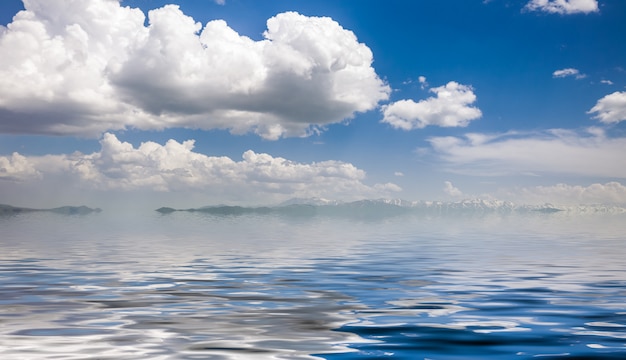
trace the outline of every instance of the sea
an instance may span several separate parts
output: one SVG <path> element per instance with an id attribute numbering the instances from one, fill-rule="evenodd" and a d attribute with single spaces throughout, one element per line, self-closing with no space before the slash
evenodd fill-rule
<path id="1" fill-rule="evenodd" d="M 74 359 L 329 359 L 333 360 L 406 359 L 626 359 L 626 214 L 573 214 L 568 212 L 512 214 L 406 214 L 362 217 L 273 214 L 209 214 L 197 212 L 106 211 L 73 216 L 42 211 L 0 216 L 0 360 Z"/>

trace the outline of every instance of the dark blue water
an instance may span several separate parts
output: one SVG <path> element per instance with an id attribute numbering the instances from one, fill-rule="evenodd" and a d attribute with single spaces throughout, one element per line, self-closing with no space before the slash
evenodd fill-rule
<path id="1" fill-rule="evenodd" d="M 0 218 L 0 359 L 486 359 L 626 359 L 626 217 L 622 215 L 582 215 L 546 214 L 452 218 L 408 216 L 380 219 L 287 218 L 279 216 L 212 216 L 188 213 L 160 215 L 148 211 L 144 214 L 96 214 L 77 216 L 38 213 Z"/>

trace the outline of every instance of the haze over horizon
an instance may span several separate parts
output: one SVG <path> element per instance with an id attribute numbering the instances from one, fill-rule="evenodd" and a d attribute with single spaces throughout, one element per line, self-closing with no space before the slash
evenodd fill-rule
<path id="1" fill-rule="evenodd" d="M 520 203 L 593 204 L 626 204 L 626 3 L 619 0 L 447 0 L 427 2 L 331 1 L 178 0 L 174 2 L 135 0 L 3 0 L 0 9 L 0 204 L 41 208 L 68 205 L 190 208 L 221 203 L 243 205 L 276 204 L 288 199 L 317 197 L 345 201 L 382 198 L 456 201 L 467 198 L 498 199 Z"/>

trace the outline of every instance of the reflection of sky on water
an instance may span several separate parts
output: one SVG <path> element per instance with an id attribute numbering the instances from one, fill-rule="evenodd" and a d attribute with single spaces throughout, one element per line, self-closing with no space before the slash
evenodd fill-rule
<path id="1" fill-rule="evenodd" d="M 624 351 L 626 320 L 624 216 L 586 217 L 532 215 L 516 217 L 430 218 L 400 217 L 371 222 L 343 219 L 266 216 L 218 217 L 187 213 L 138 215 L 132 218 L 102 213 L 77 218 L 40 213 L 0 219 L 2 250 L 0 266 L 0 357 L 46 359 L 56 356 L 81 359 L 92 353 L 101 357 L 166 359 L 204 357 L 215 359 L 259 358 L 333 358 L 427 354 L 446 357 L 445 342 L 461 348 L 485 341 L 493 356 L 518 352 L 530 356 L 560 354 L 566 348 L 571 353 Z"/>

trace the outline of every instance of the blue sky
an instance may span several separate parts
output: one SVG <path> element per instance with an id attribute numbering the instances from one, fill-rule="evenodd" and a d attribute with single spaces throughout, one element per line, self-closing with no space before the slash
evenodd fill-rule
<path id="1" fill-rule="evenodd" d="M 33 206 L 52 206 L 70 202 L 102 206 L 114 202 L 151 205 L 198 206 L 214 203 L 254 204 L 279 202 L 294 197 L 319 197 L 331 199 L 400 198 L 411 200 L 457 200 L 477 197 L 529 203 L 626 203 L 626 44 L 626 3 L 619 0 L 588 0 L 288 1 L 229 0 L 220 1 L 84 0 L 4 0 L 0 8 L 0 203 Z"/>

